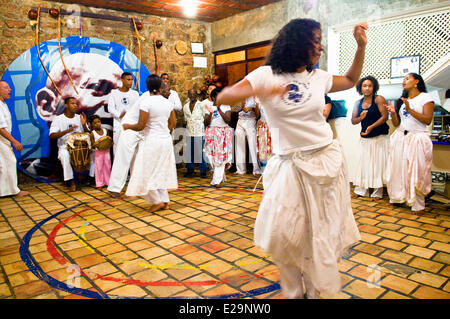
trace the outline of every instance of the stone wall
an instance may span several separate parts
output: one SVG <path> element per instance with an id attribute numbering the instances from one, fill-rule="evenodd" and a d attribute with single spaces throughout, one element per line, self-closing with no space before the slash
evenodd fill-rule
<path id="1" fill-rule="evenodd" d="M 286 4 L 284 0 L 276 3 L 265 6 L 238 14 L 212 23 L 212 47 L 214 52 L 237 47 L 249 44 L 270 40 L 276 35 L 278 31 L 287 21 Z"/>
<path id="2" fill-rule="evenodd" d="M 158 51 L 159 68 L 161 72 L 167 72 L 171 75 L 172 88 L 178 92 L 183 103 L 187 100 L 187 90 L 195 86 L 200 87 L 204 81 L 204 76 L 214 72 L 213 57 L 211 47 L 211 24 L 206 22 L 161 17 L 81 6 L 79 6 L 80 11 L 105 15 L 123 17 L 134 17 L 136 21 L 142 22 L 144 28 L 138 33 L 146 39 L 141 41 L 142 53 L 142 61 L 151 73 L 155 73 L 155 59 L 152 41 L 153 35 L 164 43 Z M 28 12 L 32 7 L 51 8 L 59 8 L 63 10 L 72 11 L 69 4 L 45 1 L 19 0 L 0 0 L 0 41 L 1 45 L 0 60 L 0 76 L 13 61 L 26 50 L 35 45 L 35 28 L 30 26 Z M 81 17 L 81 24 L 82 36 L 91 36 L 119 43 L 138 56 L 138 44 L 132 23 Z M 40 20 L 41 26 L 39 36 L 40 43 L 51 39 L 57 39 L 57 19 L 51 17 L 48 13 L 42 12 Z M 202 56 L 208 56 L 208 69 L 193 68 L 193 56 L 190 52 L 190 41 L 203 43 L 205 52 Z M 185 55 L 179 55 L 175 50 L 175 43 L 179 40 L 184 40 L 189 49 Z M 79 29 L 62 26 L 61 31 L 61 37 L 75 36 L 79 35 Z M 68 18 L 63 15 L 62 20 Z"/>

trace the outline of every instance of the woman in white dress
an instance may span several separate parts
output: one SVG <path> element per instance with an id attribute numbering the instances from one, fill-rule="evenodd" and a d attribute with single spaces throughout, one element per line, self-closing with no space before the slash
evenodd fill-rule
<path id="1" fill-rule="evenodd" d="M 176 117 L 171 103 L 160 94 L 161 80 L 157 75 L 151 75 L 147 78 L 146 82 L 149 93 L 148 97 L 139 100 L 140 106 L 140 110 L 138 123 L 134 124 L 123 124 L 124 130 L 131 129 L 137 131 L 143 131 L 144 139 L 139 142 L 137 154 L 131 169 L 131 175 L 126 194 L 128 196 L 143 196 L 148 203 L 153 203 L 148 212 L 169 209 L 169 198 L 168 189 L 174 189 L 178 188 L 177 176 L 174 152 L 172 139 L 170 132 L 176 125 Z"/>
<path id="2" fill-rule="evenodd" d="M 390 138 L 389 161 L 389 166 L 390 174 L 387 185 L 388 194 L 390 198 L 390 202 L 396 204 L 405 203 L 410 206 L 412 211 L 422 211 L 425 207 L 425 197 L 431 190 L 432 185 L 431 166 L 433 155 L 432 151 L 433 147 L 429 132 L 427 126 L 432 122 L 434 107 L 434 102 L 432 96 L 426 92 L 426 86 L 421 76 L 414 73 L 410 73 L 404 77 L 403 84 L 403 93 L 398 102 L 399 109 L 390 104 L 386 107 L 391 114 L 393 126 L 398 127 Z"/>
<path id="3" fill-rule="evenodd" d="M 322 51 L 320 22 L 308 19 L 294 19 L 282 28 L 275 39 L 266 64 L 247 75 L 245 79 L 222 91 L 217 98 L 217 104 L 233 104 L 250 96 L 257 96 L 264 108 L 270 128 L 278 131 L 277 139 L 263 176 L 264 194 L 255 223 L 254 243 L 271 255 L 280 272 L 280 278 L 283 295 L 287 298 L 304 298 L 302 276 L 308 298 L 318 298 L 320 292 L 337 293 L 341 290 L 341 281 L 337 263 L 347 249 L 361 239 L 352 211 L 350 192 L 343 152 L 339 143 L 333 139 L 333 134 L 323 115 L 325 93 L 349 89 L 355 85 L 361 74 L 367 41 L 365 33 L 366 23 L 354 27 L 354 36 L 357 43 L 357 50 L 352 64 L 344 76 L 335 76 L 313 67 L 319 60 Z"/>

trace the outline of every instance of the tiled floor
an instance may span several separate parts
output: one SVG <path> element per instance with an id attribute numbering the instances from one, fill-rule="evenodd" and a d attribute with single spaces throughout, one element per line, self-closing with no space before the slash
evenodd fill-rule
<path id="1" fill-rule="evenodd" d="M 257 180 L 253 175 L 238 176 L 229 174 L 223 188 L 217 189 L 209 187 L 209 179 L 184 178 L 179 171 L 179 190 L 170 191 L 171 205 L 169 210 L 149 214 L 145 210 L 150 206 L 139 198 L 112 199 L 106 191 L 85 186 L 81 191 L 70 193 L 60 183 L 50 184 L 36 183 L 22 187 L 32 194 L 23 198 L 0 198 L 0 298 L 115 298 L 119 297 L 172 298 L 283 298 L 279 285 L 278 271 L 268 255 L 253 245 L 253 226 L 262 193 L 260 183 L 256 192 L 252 191 Z M 450 298 L 450 212 L 447 206 L 436 202 L 428 203 L 425 214 L 415 215 L 408 209 L 389 205 L 386 196 L 382 201 L 365 198 L 353 198 L 352 203 L 362 239 L 349 253 L 340 265 L 343 289 L 338 295 L 321 295 L 321 298 L 391 298 Z"/>

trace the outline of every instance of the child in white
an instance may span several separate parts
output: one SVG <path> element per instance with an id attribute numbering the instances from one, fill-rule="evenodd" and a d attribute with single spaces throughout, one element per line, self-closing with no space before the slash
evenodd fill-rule
<path id="1" fill-rule="evenodd" d="M 242 110 L 238 114 L 238 120 L 235 132 L 235 150 L 237 174 L 246 174 L 246 163 L 245 159 L 246 155 L 246 136 L 247 138 L 250 155 L 253 166 L 253 175 L 261 174 L 261 170 L 258 162 L 257 153 L 256 130 L 256 122 L 255 109 L 256 103 L 254 98 L 252 97 L 246 99 Z"/>

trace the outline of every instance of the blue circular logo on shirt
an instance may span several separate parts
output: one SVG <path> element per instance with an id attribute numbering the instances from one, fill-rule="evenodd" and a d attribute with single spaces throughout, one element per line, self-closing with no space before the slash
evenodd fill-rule
<path id="1" fill-rule="evenodd" d="M 289 105 L 296 105 L 303 104 L 310 100 L 311 96 L 311 92 L 309 91 L 310 87 L 309 83 L 303 83 L 296 81 L 294 81 L 288 84 L 289 90 L 287 94 L 283 97 L 283 102 Z"/>

